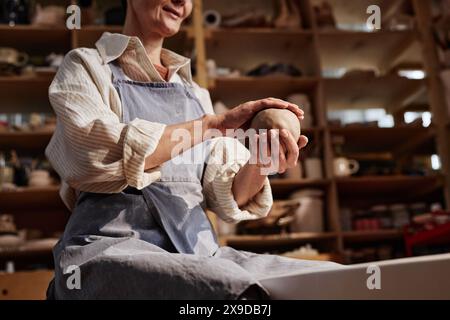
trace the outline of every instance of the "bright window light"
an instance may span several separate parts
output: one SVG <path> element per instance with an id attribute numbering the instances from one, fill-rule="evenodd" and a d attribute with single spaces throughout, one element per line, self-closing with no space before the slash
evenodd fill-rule
<path id="1" fill-rule="evenodd" d="M 385 116 L 378 121 L 378 126 L 384 128 L 391 128 L 395 126 L 395 123 L 393 115 L 387 114 Z"/>
<path id="2" fill-rule="evenodd" d="M 425 72 L 422 70 L 399 70 L 398 73 L 399 76 L 405 77 L 409 79 L 413 79 L 417 80 L 424 79 L 425 77 Z"/>
<path id="3" fill-rule="evenodd" d="M 407 124 L 411 123 L 422 116 L 421 115 L 419 112 L 405 112 L 404 115 L 404 120 Z"/>
<path id="4" fill-rule="evenodd" d="M 441 168 L 441 164 L 440 157 L 436 154 L 435 154 L 431 156 L 431 165 L 433 170 L 440 170 Z"/>
<path id="5" fill-rule="evenodd" d="M 370 32 L 377 31 L 372 27 L 367 27 L 369 26 L 365 23 L 337 23 L 337 28 L 342 30 L 355 31 Z"/>
<path id="6" fill-rule="evenodd" d="M 345 68 L 337 68 L 335 69 L 326 69 L 322 71 L 322 73 L 323 77 L 328 78 L 340 78 L 344 76 L 347 71 L 347 69 Z"/>
<path id="7" fill-rule="evenodd" d="M 328 112 L 328 118 L 331 120 L 339 120 L 344 125 L 352 123 L 364 123 L 376 121 L 379 127 L 392 127 L 395 125 L 393 115 L 387 114 L 385 110 L 381 108 L 373 108 L 371 109 L 367 109 L 361 110 L 357 109 L 343 110 L 336 110 Z"/>
<path id="8" fill-rule="evenodd" d="M 431 124 L 432 115 L 431 112 L 430 112 L 426 111 L 428 112 L 423 112 L 422 116 L 423 126 L 425 127 L 429 127 Z"/>
<path id="9" fill-rule="evenodd" d="M 411 123 L 418 119 L 422 119 L 422 124 L 425 128 L 426 127 L 430 126 L 432 118 L 432 116 L 431 112 L 427 111 L 425 112 L 405 112 L 404 116 L 404 120 L 406 124 Z"/>

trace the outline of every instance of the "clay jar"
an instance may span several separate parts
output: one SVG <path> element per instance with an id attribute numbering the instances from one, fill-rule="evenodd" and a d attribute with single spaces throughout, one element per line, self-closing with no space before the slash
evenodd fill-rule
<path id="1" fill-rule="evenodd" d="M 259 112 L 253 119 L 251 123 L 251 128 L 258 130 L 261 129 L 286 129 L 293 135 L 294 139 L 298 142 L 301 132 L 300 122 L 297 116 L 292 111 L 285 109 L 281 109 L 271 108 Z"/>

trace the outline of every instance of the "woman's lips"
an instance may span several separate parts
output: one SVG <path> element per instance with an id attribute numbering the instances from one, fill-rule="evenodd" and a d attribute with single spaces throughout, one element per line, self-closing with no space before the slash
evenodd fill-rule
<path id="1" fill-rule="evenodd" d="M 168 6 L 164 6 L 163 9 L 165 11 L 169 13 L 173 18 L 177 19 L 181 17 L 181 13 L 180 13 L 174 9 Z"/>

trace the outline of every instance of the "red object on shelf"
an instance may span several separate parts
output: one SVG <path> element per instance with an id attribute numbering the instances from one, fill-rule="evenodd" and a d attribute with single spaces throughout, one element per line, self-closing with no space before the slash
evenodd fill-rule
<path id="1" fill-rule="evenodd" d="M 430 229 L 425 229 L 424 226 L 420 226 L 416 224 L 409 225 L 404 228 L 404 237 L 406 253 L 407 256 L 412 256 L 413 247 L 420 245 L 433 245 L 450 243 L 450 222 L 442 224 L 436 224 Z"/>

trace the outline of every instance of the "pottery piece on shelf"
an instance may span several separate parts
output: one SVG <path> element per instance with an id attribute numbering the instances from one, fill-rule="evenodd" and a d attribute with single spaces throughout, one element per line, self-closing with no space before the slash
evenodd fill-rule
<path id="1" fill-rule="evenodd" d="M 299 206 L 295 214 L 295 219 L 291 225 L 291 232 L 313 232 L 320 233 L 324 231 L 323 212 L 324 206 L 322 196 L 323 198 L 323 190 L 305 189 L 294 193 L 289 197 L 293 200 L 298 201 Z"/>
<path id="2" fill-rule="evenodd" d="M 314 6 L 314 11 L 316 20 L 318 27 L 323 28 L 336 28 L 336 23 L 334 15 L 333 8 L 327 1 L 323 1 L 320 5 Z"/>
<path id="3" fill-rule="evenodd" d="M 53 27 L 65 27 L 65 20 L 66 12 L 65 8 L 61 6 L 51 5 L 44 7 L 37 3 L 36 7 L 36 11 L 32 23 L 34 25 Z"/>
<path id="4" fill-rule="evenodd" d="M 277 28 L 301 28 L 302 22 L 300 10 L 295 0 L 280 0 L 279 15 L 275 20 L 273 25 Z"/>

